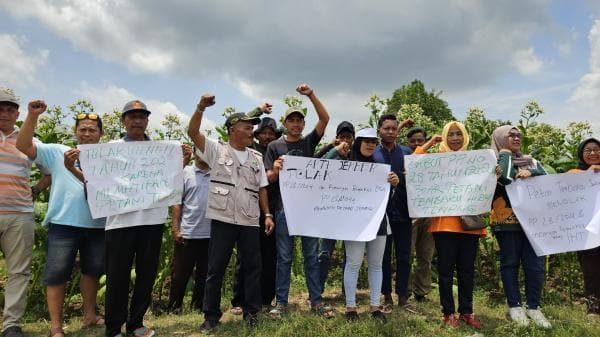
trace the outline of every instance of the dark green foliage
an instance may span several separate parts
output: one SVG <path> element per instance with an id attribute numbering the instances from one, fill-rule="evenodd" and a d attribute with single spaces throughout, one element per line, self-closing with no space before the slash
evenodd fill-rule
<path id="1" fill-rule="evenodd" d="M 418 104 L 423 110 L 424 115 L 431 117 L 431 119 L 440 123 L 446 121 L 455 119 L 450 109 L 445 101 L 440 98 L 441 91 L 432 90 L 428 92 L 425 88 L 424 83 L 417 79 L 415 79 L 409 84 L 407 84 L 395 90 L 392 96 L 387 102 L 386 114 L 395 114 L 399 112 L 403 104 Z"/>

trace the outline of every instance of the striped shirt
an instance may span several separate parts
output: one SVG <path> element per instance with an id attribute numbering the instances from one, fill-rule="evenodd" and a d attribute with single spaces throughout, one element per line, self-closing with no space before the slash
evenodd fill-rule
<path id="1" fill-rule="evenodd" d="M 33 211 L 33 204 L 31 191 L 29 181 L 31 171 L 32 161 L 24 154 L 19 151 L 16 147 L 16 138 L 20 129 L 16 128 L 13 132 L 7 135 L 0 131 L 0 214 L 31 212 Z"/>

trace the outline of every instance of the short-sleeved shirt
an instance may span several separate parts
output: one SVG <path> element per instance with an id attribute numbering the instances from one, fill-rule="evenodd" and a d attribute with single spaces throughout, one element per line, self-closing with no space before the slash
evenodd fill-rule
<path id="1" fill-rule="evenodd" d="M 322 137 L 315 129 L 312 132 L 295 142 L 288 142 L 283 136 L 269 143 L 266 154 L 264 158 L 264 164 L 266 169 L 268 170 L 273 168 L 274 161 L 283 155 L 309 157 L 314 157 L 315 148 L 319 143 Z M 275 201 L 275 205 L 270 205 L 271 209 L 279 210 L 283 208 L 278 181 L 271 184 L 275 193 L 273 200 Z"/>
<path id="2" fill-rule="evenodd" d="M 36 148 L 37 156 L 36 154 L 35 163 L 45 167 L 52 178 L 52 187 L 50 190 L 50 198 L 47 212 L 43 224 L 46 225 L 50 223 L 85 228 L 104 228 L 105 224 L 105 218 L 93 219 L 90 212 L 85 196 L 83 183 L 64 166 L 64 153 L 70 149 L 68 146 L 57 144 L 47 144 L 37 143 Z"/>
<path id="3" fill-rule="evenodd" d="M 226 145 L 218 142 L 209 138 L 205 138 L 205 148 L 203 152 L 196 148 L 196 154 L 213 169 L 218 164 L 218 160 L 222 152 L 222 151 L 226 151 Z M 244 164 L 250 155 L 249 150 L 245 148 L 243 151 L 232 149 L 238 160 L 241 164 Z M 259 187 L 265 187 L 269 185 L 267 178 L 265 169 L 264 164 L 261 162 L 259 163 L 260 171 Z"/>
<path id="4" fill-rule="evenodd" d="M 181 232 L 184 239 L 201 239 L 210 238 L 210 219 L 205 217 L 206 213 L 209 183 L 210 179 L 210 172 L 204 172 L 195 166 L 188 166 L 183 170 L 184 182 L 182 201 L 182 209 Z"/>
<path id="5" fill-rule="evenodd" d="M 109 216 L 106 219 L 106 225 L 105 229 L 108 230 L 146 225 L 162 225 L 166 222 L 168 215 L 168 207 L 158 207 L 154 208 L 146 209 L 120 214 Z M 127 137 L 113 142 L 119 142 L 130 141 Z M 147 138 L 148 142 L 151 139 Z"/>
<path id="6" fill-rule="evenodd" d="M 32 164 L 32 160 L 22 153 L 16 147 L 16 139 L 19 132 L 17 127 L 13 132 L 7 135 L 0 131 L 0 214 L 7 213 L 28 213 L 33 212 L 33 204 L 31 190 L 29 182 Z"/>

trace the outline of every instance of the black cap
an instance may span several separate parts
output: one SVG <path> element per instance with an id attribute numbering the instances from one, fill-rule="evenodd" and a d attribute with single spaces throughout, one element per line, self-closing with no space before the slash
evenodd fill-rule
<path id="1" fill-rule="evenodd" d="M 282 133 L 282 130 L 278 128 L 275 120 L 269 117 L 263 117 L 258 125 L 257 129 L 254 132 L 254 137 L 257 137 L 258 134 L 262 132 L 265 128 L 269 127 L 272 128 L 275 133 L 277 137 L 280 137 Z"/>
<path id="2" fill-rule="evenodd" d="M 355 133 L 355 130 L 353 124 L 347 121 L 342 121 L 337 127 L 336 135 L 338 135 L 345 131 L 350 132 L 354 138 Z"/>
<path id="3" fill-rule="evenodd" d="M 260 118 L 256 117 L 250 117 L 245 113 L 234 113 L 228 117 L 224 125 L 228 128 L 234 125 L 240 121 L 246 121 L 250 122 L 254 125 L 256 125 L 260 123 Z"/>
<path id="4" fill-rule="evenodd" d="M 132 100 L 134 101 L 127 102 L 124 107 L 122 111 L 122 115 L 125 115 L 126 113 L 133 112 L 144 112 L 147 116 L 151 113 L 147 108 L 147 107 L 142 101 L 138 100 Z"/>

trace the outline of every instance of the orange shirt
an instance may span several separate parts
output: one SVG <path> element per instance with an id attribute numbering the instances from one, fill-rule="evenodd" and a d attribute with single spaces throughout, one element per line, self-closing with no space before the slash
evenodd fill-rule
<path id="1" fill-rule="evenodd" d="M 459 216 L 444 216 L 442 217 L 433 217 L 430 225 L 428 231 L 433 233 L 434 232 L 451 232 L 478 235 L 482 237 L 487 237 L 487 232 L 486 228 L 478 230 L 473 230 L 467 231 L 462 228 Z M 417 147 L 413 154 L 426 154 L 427 152 L 421 147 Z"/>

